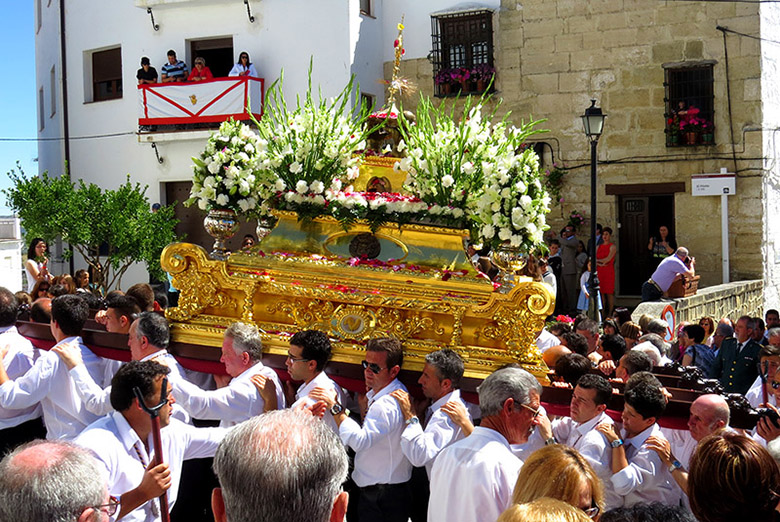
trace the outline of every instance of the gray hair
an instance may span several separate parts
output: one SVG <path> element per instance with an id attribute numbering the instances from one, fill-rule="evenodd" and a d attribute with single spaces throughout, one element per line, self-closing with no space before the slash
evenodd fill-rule
<path id="1" fill-rule="evenodd" d="M 780 337 L 780 327 L 772 327 L 774 328 L 770 328 L 767 332 L 767 339 L 773 337 Z"/>
<path id="2" fill-rule="evenodd" d="M 86 508 L 95 508 L 105 503 L 107 492 L 107 480 L 104 471 L 95 458 L 84 449 L 67 442 L 37 440 L 18 447 L 0 461 L 0 521 L 21 520 L 55 522 L 74 522 Z"/>
<path id="3" fill-rule="evenodd" d="M 684 258 L 683 259 L 689 255 L 689 250 L 685 247 L 680 246 L 682 247 L 677 248 L 675 255 L 680 258 Z"/>
<path id="4" fill-rule="evenodd" d="M 143 312 L 138 317 L 136 321 L 136 332 L 137 338 L 146 337 L 149 344 L 158 348 L 165 349 L 168 347 L 170 334 L 167 320 L 161 315 L 155 312 Z"/>
<path id="5" fill-rule="evenodd" d="M 448 379 L 451 380 L 453 389 L 458 389 L 460 386 L 460 381 L 464 372 L 464 364 L 462 359 L 458 353 L 448 347 L 440 350 L 427 354 L 425 358 L 425 362 L 433 367 L 436 371 L 437 375 L 440 380 Z"/>
<path id="6" fill-rule="evenodd" d="M 719 323 L 715 330 L 715 335 L 721 335 L 725 337 L 732 337 L 734 333 L 734 329 L 731 325 L 724 323 Z M 774 328 L 769 331 L 777 330 Z"/>
<path id="7" fill-rule="evenodd" d="M 661 360 L 661 354 L 659 350 L 649 341 L 645 341 L 635 345 L 632 349 L 632 351 L 638 351 L 643 353 L 648 356 L 654 367 L 655 366 L 660 366 Z"/>
<path id="8" fill-rule="evenodd" d="M 652 344 L 658 351 L 660 355 L 667 355 L 670 351 L 670 345 L 664 341 L 662 336 L 658 334 L 654 333 L 649 333 L 640 337 L 638 340 L 639 343 L 648 342 Z"/>
<path id="9" fill-rule="evenodd" d="M 237 322 L 232 324 L 225 332 L 225 337 L 230 337 L 233 341 L 233 348 L 236 354 L 247 353 L 253 361 L 260 361 L 262 357 L 263 346 L 259 331 L 256 326 L 241 322 Z"/>
<path id="10" fill-rule="evenodd" d="M 517 404 L 530 404 L 532 390 L 541 396 L 542 387 L 536 378 L 531 374 L 523 369 L 510 367 L 497 370 L 487 377 L 477 389 L 482 417 L 496 415 L 502 410 L 505 400 L 512 397 Z"/>
<path id="11" fill-rule="evenodd" d="M 661 319 L 655 318 L 648 322 L 645 332 L 650 333 L 656 334 L 661 336 L 665 335 L 669 326 L 667 322 Z"/>
<path id="12" fill-rule="evenodd" d="M 250 419 L 233 428 L 222 441 L 215 455 L 214 468 L 222 490 L 227 520 L 233 522 L 266 521 L 301 522 L 325 522 L 329 520 L 334 501 L 339 494 L 348 472 L 348 460 L 344 446 L 331 428 L 310 414 L 288 409 L 272 411 Z"/>

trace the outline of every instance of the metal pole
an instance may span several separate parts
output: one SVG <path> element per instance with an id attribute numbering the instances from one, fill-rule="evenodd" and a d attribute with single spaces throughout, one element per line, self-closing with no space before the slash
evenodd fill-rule
<path id="1" fill-rule="evenodd" d="M 730 282 L 729 236 L 728 233 L 728 194 L 721 194 L 721 224 L 722 246 L 722 282 L 726 283 Z"/>
<path id="2" fill-rule="evenodd" d="M 598 303 L 600 288 L 597 272 L 596 263 L 596 248 L 597 200 L 597 139 L 591 139 L 591 232 L 590 255 L 591 267 L 589 285 L 589 315 L 591 319 L 600 322 L 600 316 Z"/>

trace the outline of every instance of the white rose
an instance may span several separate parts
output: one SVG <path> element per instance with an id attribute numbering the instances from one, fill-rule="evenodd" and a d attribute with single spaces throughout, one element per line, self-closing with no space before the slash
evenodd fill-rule
<path id="1" fill-rule="evenodd" d="M 314 180 L 310 185 L 310 191 L 316 194 L 319 194 L 323 192 L 325 188 L 324 184 L 320 181 L 318 180 Z"/>
<path id="2" fill-rule="evenodd" d="M 455 181 L 453 177 L 450 174 L 443 176 L 441 180 L 441 183 L 443 187 L 448 188 L 454 185 Z"/>
<path id="3" fill-rule="evenodd" d="M 199 209 L 204 210 L 206 210 L 208 206 L 208 204 L 207 200 L 203 199 L 199 199 L 198 201 L 198 205 Z"/>
<path id="4" fill-rule="evenodd" d="M 522 195 L 520 199 L 520 205 L 525 209 L 529 209 L 531 206 L 533 201 L 531 197 L 526 195 Z"/>
<path id="5" fill-rule="evenodd" d="M 221 169 L 221 165 L 222 164 L 217 161 L 212 161 L 207 167 L 208 171 L 212 174 L 218 174 Z"/>
<path id="6" fill-rule="evenodd" d="M 485 225 L 482 227 L 481 234 L 482 236 L 487 239 L 493 238 L 495 234 L 495 230 L 493 226 L 491 225 Z"/>
<path id="7" fill-rule="evenodd" d="M 452 209 L 452 216 L 455 218 L 459 218 L 463 216 L 464 214 L 463 210 L 461 208 L 457 208 L 457 207 Z"/>
<path id="8" fill-rule="evenodd" d="M 512 235 L 511 230 L 507 228 L 501 228 L 498 235 L 500 239 L 504 241 L 509 240 Z"/>
<path id="9" fill-rule="evenodd" d="M 299 194 L 303 194 L 307 192 L 309 189 L 309 187 L 305 180 L 299 180 L 296 185 L 296 190 Z"/>
<path id="10" fill-rule="evenodd" d="M 300 173 L 303 169 L 303 168 L 302 164 L 297 161 L 295 161 L 289 165 L 289 170 L 291 173 L 296 174 Z"/>
<path id="11" fill-rule="evenodd" d="M 226 206 L 229 202 L 229 198 L 227 195 L 223 194 L 219 194 L 216 199 L 216 202 L 218 206 L 222 206 L 222 207 Z"/>

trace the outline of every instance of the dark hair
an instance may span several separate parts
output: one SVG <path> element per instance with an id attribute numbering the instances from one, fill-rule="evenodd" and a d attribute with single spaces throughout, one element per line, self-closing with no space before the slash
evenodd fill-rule
<path id="1" fill-rule="evenodd" d="M 239 53 L 239 55 L 237 63 L 240 64 L 241 64 L 241 57 L 242 55 L 246 55 L 247 59 L 247 66 L 252 64 L 249 54 L 247 53 L 249 52 L 243 51 Z"/>
<path id="2" fill-rule="evenodd" d="M 644 420 L 652 417 L 658 419 L 663 413 L 666 407 L 666 401 L 663 394 L 659 388 L 645 383 L 640 383 L 630 389 L 624 393 L 624 402 L 632 407 Z"/>
<path id="3" fill-rule="evenodd" d="M 660 389 L 662 387 L 662 383 L 649 371 L 640 371 L 631 375 L 626 382 L 624 386 L 624 393 L 627 391 L 640 384 L 644 384 L 656 387 Z"/>
<path id="4" fill-rule="evenodd" d="M 427 354 L 424 361 L 435 368 L 437 375 L 440 380 L 449 379 L 452 383 L 452 388 L 457 390 L 460 386 L 460 381 L 464 372 L 464 364 L 462 359 L 458 353 L 448 347 L 440 350 Z"/>
<path id="5" fill-rule="evenodd" d="M 613 229 L 612 231 L 611 227 L 604 227 L 602 230 L 602 234 L 604 232 L 608 232 L 611 236 L 613 233 Z"/>
<path id="6" fill-rule="evenodd" d="M 612 387 L 607 379 L 599 375 L 589 373 L 589 374 L 584 375 L 577 380 L 576 385 L 581 388 L 596 391 L 594 401 L 596 405 L 607 404 L 612 395 Z"/>
<path id="7" fill-rule="evenodd" d="M 176 52 L 173 50 L 171 49 L 167 51 L 167 56 L 172 56 L 176 57 Z"/>
<path id="8" fill-rule="evenodd" d="M 152 397 L 154 390 L 154 385 L 159 376 L 164 376 L 170 374 L 170 369 L 166 366 L 154 361 L 131 361 L 121 366 L 112 379 L 111 384 L 110 401 L 113 408 L 121 413 L 131 407 L 135 397 L 133 389 L 139 388 L 149 405 L 157 404 L 159 397 Z"/>
<path id="9" fill-rule="evenodd" d="M 577 330 L 587 331 L 594 335 L 598 335 L 599 331 L 599 325 L 597 321 L 587 318 L 578 322 L 575 328 L 575 332 Z"/>
<path id="10" fill-rule="evenodd" d="M 725 430 L 701 440 L 690 460 L 688 487 L 691 510 L 700 522 L 716 522 L 737 520 L 762 521 L 772 521 L 776 515 L 775 510 L 780 492 L 780 476 L 777 465 L 766 449 L 748 437 Z"/>
<path id="11" fill-rule="evenodd" d="M 316 370 L 322 371 L 327 362 L 330 358 L 332 351 L 332 347 L 329 339 L 326 333 L 318 330 L 306 330 L 295 333 L 290 340 L 290 345 L 298 346 L 302 348 L 302 353 L 301 355 L 304 359 L 316 361 Z"/>
<path id="12" fill-rule="evenodd" d="M 566 333 L 572 332 L 570 323 L 560 321 L 562 322 L 555 322 L 550 325 L 547 329 L 550 333 L 559 337 Z"/>
<path id="13" fill-rule="evenodd" d="M 560 338 L 563 343 L 574 353 L 586 356 L 589 348 L 587 340 L 583 335 L 575 332 L 567 332 L 562 334 Z"/>
<path id="14" fill-rule="evenodd" d="M 605 331 L 607 327 L 610 327 L 614 329 L 617 334 L 619 331 L 619 327 L 616 321 L 612 318 L 608 318 L 603 321 L 601 327 L 603 332 L 604 331 Z"/>
<path id="15" fill-rule="evenodd" d="M 16 322 L 18 314 L 19 302 L 15 295 L 11 291 L 4 287 L 0 287 L 0 327 L 4 327 L 13 326 Z"/>
<path id="16" fill-rule="evenodd" d="M 80 286 L 80 282 L 84 274 L 88 274 L 87 270 L 83 269 L 80 269 L 75 272 L 74 277 L 74 281 L 76 285 L 77 288 L 83 288 Z"/>
<path id="17" fill-rule="evenodd" d="M 131 323 L 141 311 L 136 300 L 132 297 L 121 295 L 117 295 L 107 299 L 107 307 L 113 309 L 118 313 L 120 317 L 123 316 L 127 317 L 129 323 Z"/>
<path id="18" fill-rule="evenodd" d="M 152 311 L 155 298 L 154 291 L 150 285 L 146 283 L 139 283 L 131 286 L 125 293 L 126 296 L 131 297 L 136 300 L 137 304 L 141 311 Z"/>
<path id="19" fill-rule="evenodd" d="M 51 323 L 51 300 L 48 298 L 39 298 L 33 302 L 30 308 L 30 321 L 37 323 Z M 43 303 L 49 303 L 48 307 Z"/>
<path id="20" fill-rule="evenodd" d="M 49 287 L 48 293 L 53 297 L 58 297 L 63 295 L 67 295 L 70 293 L 68 289 L 65 285 L 61 284 L 56 284 Z"/>
<path id="21" fill-rule="evenodd" d="M 89 315 L 89 309 L 85 301 L 73 294 L 66 294 L 52 300 L 51 314 L 52 320 L 56 322 L 63 333 L 69 336 L 75 336 L 79 335 Z"/>
<path id="22" fill-rule="evenodd" d="M 150 60 L 148 57 L 144 56 L 143 58 L 142 56 L 140 63 L 142 66 L 145 65 L 150 65 Z"/>
<path id="23" fill-rule="evenodd" d="M 765 319 L 768 315 L 772 314 L 778 316 L 780 316 L 780 312 L 777 311 L 779 310 L 774 309 L 770 309 L 765 312 Z"/>
<path id="24" fill-rule="evenodd" d="M 555 373 L 565 381 L 573 386 L 577 383 L 582 376 L 588 374 L 593 366 L 587 357 L 577 353 L 572 353 L 561 356 L 555 363 Z"/>
<path id="25" fill-rule="evenodd" d="M 600 518 L 600 522 L 697 522 L 692 514 L 684 507 L 667 505 L 660 502 L 653 502 L 651 503 L 637 503 L 630 507 L 621 507 L 612 509 L 605 512 Z"/>
<path id="26" fill-rule="evenodd" d="M 388 368 L 391 369 L 395 366 L 401 366 L 403 362 L 403 350 L 400 340 L 390 337 L 380 338 L 370 339 L 366 345 L 366 351 L 377 352 L 382 352 L 386 353 L 386 363 Z"/>
<path id="27" fill-rule="evenodd" d="M 136 332 L 138 338 L 145 337 L 150 345 L 163 349 L 167 349 L 169 342 L 170 333 L 168 323 L 165 317 L 155 312 L 143 312 L 137 317 Z"/>
<path id="28" fill-rule="evenodd" d="M 637 372 L 644 371 L 652 372 L 653 365 L 651 360 L 643 351 L 631 349 L 620 359 L 623 361 L 623 365 L 630 376 Z"/>
<path id="29" fill-rule="evenodd" d="M 557 239 L 552 239 L 549 241 L 549 245 L 553 245 L 554 244 L 560 246 L 560 241 Z"/>
<path id="30" fill-rule="evenodd" d="M 28 249 L 27 258 L 31 260 L 34 260 L 36 256 L 35 249 L 39 242 L 43 242 L 46 246 L 48 251 L 48 244 L 43 238 L 37 237 L 31 240 L 30 244 Z"/>
<path id="31" fill-rule="evenodd" d="M 701 344 L 704 340 L 705 332 L 704 328 L 696 324 L 691 324 L 683 327 L 683 332 L 691 339 L 697 344 Z"/>
<path id="32" fill-rule="evenodd" d="M 613 315 L 617 320 L 618 323 L 621 327 L 625 323 L 631 320 L 631 314 L 629 309 L 624 307 L 619 307 L 614 309 Z"/>
<path id="33" fill-rule="evenodd" d="M 756 325 L 755 329 L 760 330 L 765 330 L 765 325 L 764 320 L 760 317 L 754 317 L 753 319 Z"/>
<path id="34" fill-rule="evenodd" d="M 102 300 L 97 296 L 90 292 L 80 292 L 76 294 L 76 295 L 86 302 L 89 308 L 96 310 L 101 309 L 102 304 Z"/>
<path id="35" fill-rule="evenodd" d="M 601 344 L 603 351 L 610 353 L 612 360 L 617 361 L 625 354 L 626 348 L 626 343 L 624 338 L 618 334 L 613 334 L 611 335 L 603 335 L 601 338 Z"/>
<path id="36" fill-rule="evenodd" d="M 168 308 L 168 299 L 165 290 L 154 290 L 154 300 L 159 306 L 163 310 Z"/>

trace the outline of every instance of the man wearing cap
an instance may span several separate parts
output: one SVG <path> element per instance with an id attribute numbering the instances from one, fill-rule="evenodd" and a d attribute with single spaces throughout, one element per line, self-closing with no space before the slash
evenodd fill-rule
<path id="1" fill-rule="evenodd" d="M 158 74 L 155 68 L 150 65 L 150 59 L 144 55 L 141 60 L 141 68 L 137 72 L 136 76 L 139 85 L 144 84 L 152 84 L 157 83 L 158 78 Z"/>

